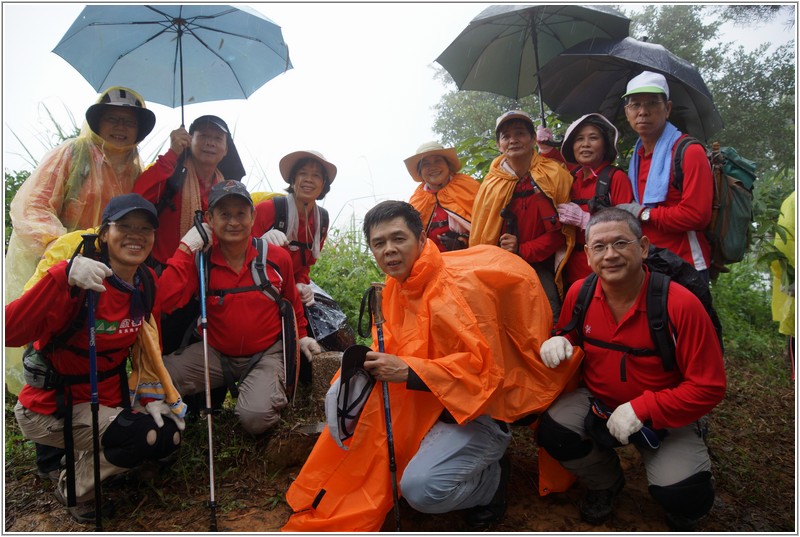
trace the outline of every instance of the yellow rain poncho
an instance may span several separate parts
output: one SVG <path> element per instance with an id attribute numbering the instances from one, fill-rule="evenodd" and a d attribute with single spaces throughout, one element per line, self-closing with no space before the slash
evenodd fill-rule
<path id="1" fill-rule="evenodd" d="M 403 383 L 389 383 L 398 482 L 421 441 L 445 408 L 460 424 L 484 414 L 506 421 L 542 411 L 560 394 L 582 361 L 576 355 L 563 370 L 548 369 L 537 354 L 540 344 L 548 338 L 553 323 L 548 302 L 533 269 L 517 256 L 493 246 L 482 246 L 441 254 L 430 239 L 404 284 L 388 277 L 382 303 L 385 320 L 383 327 L 386 352 L 399 355 L 432 391 L 409 390 Z M 294 513 L 282 530 L 310 532 L 335 531 L 378 531 L 393 504 L 381 388 L 376 385 L 367 400 L 346 451 L 339 448 L 326 427 L 305 464 L 285 496 Z"/>
<path id="2" fill-rule="evenodd" d="M 66 141 L 48 153 L 19 189 L 10 205 L 10 215 L 13 227 L 5 259 L 5 304 L 20 296 L 26 283 L 33 273 L 41 257 L 51 243 L 65 233 L 100 225 L 103 208 L 112 197 L 130 192 L 142 169 L 137 144 L 120 147 L 110 146 L 84 121 L 79 136 Z M 16 383 L 13 379 L 21 376 L 21 349 L 6 349 L 6 376 L 12 378 L 8 388 L 13 390 Z M 100 103 L 105 95 L 118 87 L 106 89 L 95 102 Z M 144 106 L 144 100 L 134 92 L 125 88 L 130 93 Z"/>
<path id="3" fill-rule="evenodd" d="M 793 287 L 794 283 L 794 274 L 784 274 L 784 269 L 778 261 L 773 261 L 771 265 L 773 276 L 772 307 L 773 320 L 779 322 L 779 333 L 790 336 L 795 336 L 795 300 Z M 781 213 L 777 223 L 786 229 L 787 235 L 785 242 L 781 236 L 776 234 L 774 244 L 777 249 L 786 255 L 788 263 L 788 269 L 794 272 L 795 262 L 795 191 L 784 200 L 781 206 Z"/>

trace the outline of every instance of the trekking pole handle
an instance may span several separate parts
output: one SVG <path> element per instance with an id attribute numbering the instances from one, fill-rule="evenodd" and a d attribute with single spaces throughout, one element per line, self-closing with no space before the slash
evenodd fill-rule
<path id="1" fill-rule="evenodd" d="M 373 314 L 373 321 L 375 325 L 380 327 L 384 323 L 384 319 L 382 311 L 382 292 L 385 286 L 385 283 L 373 282 L 371 285 L 373 293 L 372 294 L 372 302 L 371 306 Z"/>

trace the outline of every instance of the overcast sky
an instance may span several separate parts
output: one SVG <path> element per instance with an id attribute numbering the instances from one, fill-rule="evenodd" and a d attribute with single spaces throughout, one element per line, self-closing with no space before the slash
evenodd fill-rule
<path id="1" fill-rule="evenodd" d="M 329 209 L 334 226 L 346 226 L 352 213 L 359 218 L 379 200 L 408 198 L 416 186 L 405 169 L 403 159 L 415 153 L 417 146 L 432 139 L 433 109 L 445 89 L 433 77 L 433 61 L 474 17 L 490 4 L 466 3 L 287 3 L 250 5 L 281 26 L 294 68 L 267 83 L 248 99 L 186 105 L 186 123 L 203 114 L 220 115 L 234 131 L 234 139 L 249 175 L 244 179 L 251 191 L 277 191 L 286 187 L 278 172 L 278 160 L 289 152 L 305 148 L 320 151 L 339 168 L 338 175 L 323 205 Z M 45 150 L 37 138 L 51 125 L 41 106 L 46 105 L 63 124 L 68 124 L 67 110 L 71 111 L 80 125 L 86 108 L 96 100 L 97 93 L 68 63 L 51 51 L 84 7 L 80 4 L 3 4 L 3 167 L 7 170 L 32 169 L 13 131 L 39 159 Z M 163 151 L 170 131 L 180 125 L 180 110 L 148 103 L 157 116 L 156 127 L 139 148 L 146 163 Z M 786 42 L 793 37 L 796 29 L 785 30 L 781 22 L 768 27 L 757 28 L 735 31 L 737 41 L 751 46 L 760 41 Z"/>

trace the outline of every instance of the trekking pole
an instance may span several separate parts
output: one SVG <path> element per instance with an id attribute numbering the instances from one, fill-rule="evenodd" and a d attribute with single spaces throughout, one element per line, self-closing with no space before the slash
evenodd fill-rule
<path id="1" fill-rule="evenodd" d="M 204 362 L 204 371 L 206 414 L 208 429 L 209 461 L 210 489 L 210 498 L 209 502 L 210 512 L 210 531 L 217 532 L 214 470 L 213 444 L 212 411 L 208 350 L 206 307 L 205 271 L 205 258 L 202 251 L 198 257 L 198 265 L 201 312 L 200 321 L 200 326 L 203 336 Z M 203 212 L 198 209 L 195 213 L 194 224 L 204 241 L 204 245 L 208 243 L 208 237 L 202 225 Z"/>
<path id="2" fill-rule="evenodd" d="M 89 369 L 90 391 L 90 403 L 92 422 L 92 432 L 95 510 L 95 531 L 102 532 L 102 509 L 100 467 L 99 408 L 99 401 L 97 371 L 96 342 L 95 315 L 95 291 L 87 290 L 86 298 L 87 304 L 87 317 L 89 345 Z M 84 257 L 93 258 L 95 250 L 95 241 L 98 234 L 81 234 L 84 242 L 83 251 Z"/>
<path id="3" fill-rule="evenodd" d="M 390 471 L 392 483 L 392 490 L 396 527 L 397 532 L 401 532 L 397 478 L 397 474 L 392 426 L 388 382 L 382 381 L 382 391 L 387 434 L 387 439 Z M 382 291 L 385 285 L 382 283 L 372 283 L 372 309 L 377 335 L 379 352 L 384 353 L 384 342 L 382 325 L 384 321 L 382 314 Z"/>

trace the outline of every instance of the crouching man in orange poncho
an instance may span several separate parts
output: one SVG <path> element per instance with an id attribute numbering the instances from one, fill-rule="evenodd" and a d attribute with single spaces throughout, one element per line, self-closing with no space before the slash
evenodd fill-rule
<path id="1" fill-rule="evenodd" d="M 546 368 L 539 357 L 539 345 L 548 338 L 552 320 L 546 296 L 533 269 L 519 257 L 492 245 L 442 253 L 425 236 L 419 214 L 409 203 L 386 200 L 367 212 L 363 230 L 377 263 L 388 276 L 382 302 L 385 353 L 367 352 L 364 367 L 376 381 L 388 382 L 399 492 L 415 510 L 437 514 L 466 508 L 467 525 L 483 529 L 504 516 L 509 466 L 505 452 L 511 436 L 508 423 L 545 410 L 573 376 L 582 355 L 573 357 L 571 371 L 557 371 Z M 283 529 L 287 531 L 378 531 L 392 507 L 392 489 L 381 388 L 377 387 L 369 395 L 352 436 L 341 443 L 338 432 L 326 427 L 286 497 L 294 512 Z"/>

